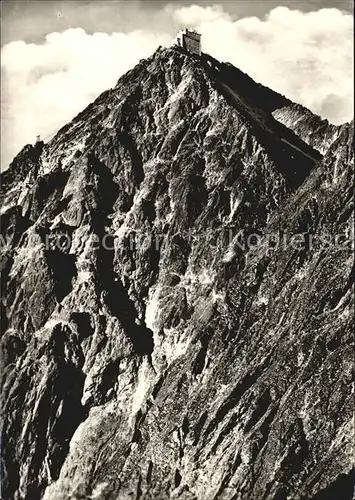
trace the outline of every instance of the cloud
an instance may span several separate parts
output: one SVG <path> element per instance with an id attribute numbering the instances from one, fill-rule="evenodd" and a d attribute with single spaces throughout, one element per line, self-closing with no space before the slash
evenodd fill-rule
<path id="1" fill-rule="evenodd" d="M 351 15 L 334 8 L 306 13 L 284 7 L 276 7 L 263 19 L 252 17 L 237 20 L 233 20 L 223 15 L 209 18 L 201 14 L 200 19 L 194 21 L 193 26 L 203 34 L 203 49 L 219 59 L 231 62 L 260 82 L 284 94 L 337 124 L 342 123 L 352 118 L 353 100 L 353 20 Z M 189 7 L 175 12 L 175 16 L 185 21 L 189 20 Z M 196 9 L 190 7 L 194 20 L 196 17 Z"/>
<path id="2" fill-rule="evenodd" d="M 201 23 L 218 21 L 223 19 L 227 21 L 231 21 L 231 16 L 225 11 L 221 5 L 216 5 L 203 7 L 199 5 L 193 5 L 186 7 L 182 7 L 178 9 L 174 9 L 171 5 L 166 7 L 166 11 L 170 11 L 175 19 L 183 25 L 200 25 Z"/>
<path id="3" fill-rule="evenodd" d="M 5 168 L 15 154 L 27 143 L 33 143 L 38 133 L 44 138 L 55 131 L 70 120 L 103 91 L 113 86 L 121 75 L 133 67 L 140 59 L 148 56 L 161 44 L 165 44 L 170 41 L 170 37 L 163 33 L 146 32 L 136 31 L 128 34 L 116 33 L 109 35 L 105 33 L 88 34 L 79 28 L 48 34 L 43 44 L 28 44 L 22 41 L 11 42 L 3 47 L 1 60 L 2 68 L 2 149 L 2 164 Z"/>
<path id="4" fill-rule="evenodd" d="M 274 8 L 264 19 L 253 17 L 234 19 L 220 5 L 179 7 L 168 5 L 159 14 L 156 25 L 128 33 L 99 33 L 89 34 L 80 28 L 47 34 L 43 43 L 10 42 L 3 47 L 1 56 L 2 74 L 2 163 L 4 169 L 25 143 L 32 142 L 37 134 L 46 137 L 70 120 L 100 93 L 115 84 L 118 78 L 137 63 L 141 58 L 149 56 L 158 46 L 168 44 L 175 33 L 171 33 L 171 27 L 191 26 L 202 32 L 203 50 L 221 60 L 230 61 L 258 81 L 282 93 L 336 123 L 341 123 L 352 118 L 353 75 L 352 50 L 352 16 L 337 9 L 324 9 L 307 13 L 283 7 Z"/>

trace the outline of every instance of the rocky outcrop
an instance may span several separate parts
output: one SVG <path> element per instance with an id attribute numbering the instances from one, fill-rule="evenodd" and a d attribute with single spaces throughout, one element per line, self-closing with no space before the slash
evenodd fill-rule
<path id="1" fill-rule="evenodd" d="M 352 201 L 353 124 L 326 128 L 324 139 L 308 140 L 284 109 L 297 109 L 304 130 L 313 130 L 315 117 L 278 94 L 253 82 L 248 76 L 203 54 L 200 58 L 173 48 L 161 49 L 121 78 L 115 87 L 101 95 L 36 154 L 31 147 L 25 147 L 6 174 L 2 219 L 3 317 L 3 423 L 4 497 L 19 499 L 119 498 L 260 499 L 351 498 L 353 435 L 351 380 L 353 367 L 353 309 L 351 228 L 353 212 Z"/>
<path id="2" fill-rule="evenodd" d="M 345 124 L 338 126 L 329 123 L 327 119 L 323 119 L 313 113 L 305 107 L 295 103 L 288 103 L 284 106 L 273 110 L 273 114 L 274 118 L 292 130 L 308 144 L 323 154 L 327 151 L 332 143 L 338 138 L 342 131 L 342 130 L 347 128 L 350 124 Z"/>

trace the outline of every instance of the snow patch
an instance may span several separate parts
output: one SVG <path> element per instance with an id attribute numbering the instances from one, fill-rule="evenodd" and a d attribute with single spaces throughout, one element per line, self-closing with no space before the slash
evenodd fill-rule
<path id="1" fill-rule="evenodd" d="M 76 283 L 77 281 L 77 285 L 78 283 L 82 283 L 89 282 L 92 278 L 92 274 L 90 271 L 84 270 L 82 270 L 78 272 Z"/>
<path id="2" fill-rule="evenodd" d="M 170 328 L 165 330 L 165 335 L 166 337 L 161 347 L 161 351 L 165 356 L 169 366 L 173 361 L 186 353 L 188 348 L 190 344 L 190 338 L 187 336 L 178 337 L 177 332 L 175 328 Z"/>
<path id="3" fill-rule="evenodd" d="M 107 482 L 103 482 L 98 484 L 97 484 L 93 490 L 91 495 L 90 498 L 93 499 L 101 499 L 104 495 L 105 494 L 107 489 L 110 485 L 111 484 Z"/>
<path id="4" fill-rule="evenodd" d="M 53 166 L 48 159 L 47 159 L 42 155 L 42 163 L 39 169 L 38 174 L 39 177 L 48 174 L 51 170 Z"/>
<path id="5" fill-rule="evenodd" d="M 225 295 L 225 291 L 224 293 L 220 292 L 216 292 L 216 291 L 217 290 L 213 289 L 211 297 L 212 297 L 212 299 L 213 303 L 220 302 L 225 302 L 226 297 Z"/>
<path id="6" fill-rule="evenodd" d="M 155 323 L 158 318 L 159 312 L 159 296 L 160 288 L 158 288 L 153 291 L 154 292 L 150 291 L 149 294 L 146 306 L 145 315 L 145 322 L 146 326 L 154 332 Z"/>
<path id="7" fill-rule="evenodd" d="M 136 209 L 141 203 L 144 198 L 149 192 L 148 188 L 145 187 L 135 194 L 132 205 L 130 209 L 127 213 L 123 221 L 120 225 L 114 232 L 114 236 L 118 241 L 123 240 L 127 232 L 132 226 L 130 222 Z"/>
<path id="8" fill-rule="evenodd" d="M 230 223 L 232 220 L 237 210 L 241 203 L 243 198 L 237 196 L 234 198 L 233 194 L 230 199 L 230 214 L 228 219 L 228 223 Z"/>
<path id="9" fill-rule="evenodd" d="M 144 400 L 151 386 L 150 379 L 151 369 L 148 362 L 148 358 L 144 358 L 138 372 L 138 379 L 136 387 L 132 399 L 132 408 L 131 406 L 132 413 L 133 417 L 141 407 Z"/>
<path id="10" fill-rule="evenodd" d="M 222 262 L 227 263 L 232 261 L 235 255 L 235 252 L 233 246 L 233 244 L 234 243 L 230 244 L 222 260 Z"/>
<path id="11" fill-rule="evenodd" d="M 314 156 L 311 156 L 307 153 L 304 151 L 303 151 L 295 145 L 291 143 L 287 140 L 283 138 L 281 138 L 281 140 L 282 142 L 287 144 L 290 146 L 295 150 L 307 157 L 311 159 L 316 161 L 318 159 Z"/>
<path id="12" fill-rule="evenodd" d="M 259 305 L 267 305 L 269 302 L 269 300 L 267 296 L 263 295 L 262 295 L 260 296 L 259 296 L 257 301 Z"/>
<path id="13" fill-rule="evenodd" d="M 213 283 L 215 279 L 216 275 L 216 273 L 210 269 L 202 269 L 201 273 L 197 275 L 191 275 L 196 278 L 198 278 L 194 280 L 204 285 L 209 285 Z"/>

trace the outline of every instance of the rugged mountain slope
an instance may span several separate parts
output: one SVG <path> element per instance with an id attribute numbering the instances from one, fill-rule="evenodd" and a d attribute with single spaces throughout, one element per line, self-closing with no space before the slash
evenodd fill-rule
<path id="1" fill-rule="evenodd" d="M 298 104 L 292 103 L 288 103 L 283 107 L 274 110 L 273 115 L 276 119 L 291 129 L 308 144 L 312 146 L 323 154 L 327 151 L 331 144 L 338 138 L 342 131 L 348 127 L 348 124 L 338 126 L 330 124 L 327 119 L 322 119 L 318 116 L 313 114 L 310 110 Z"/>
<path id="2" fill-rule="evenodd" d="M 235 68 L 205 56 L 199 59 L 174 48 L 158 50 L 150 59 L 144 60 L 68 124 L 46 145 L 26 146 L 3 176 L 2 320 L 4 497 L 17 499 L 118 498 L 244 499 L 329 498 L 351 498 L 353 458 L 353 404 L 350 381 L 353 367 L 351 246 L 347 240 L 352 226 L 352 124 L 322 132 L 313 128 L 317 118 L 305 111 L 301 133 L 290 117 L 294 103 L 255 82 Z M 295 248 L 289 237 L 305 233 L 305 244 Z M 342 234 L 339 244 L 319 242 L 320 235 L 329 238 Z M 284 244 L 269 241 L 283 235 Z"/>

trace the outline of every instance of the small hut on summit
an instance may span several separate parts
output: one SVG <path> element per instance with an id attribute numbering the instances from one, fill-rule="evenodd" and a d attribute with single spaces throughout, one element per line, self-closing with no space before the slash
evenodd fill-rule
<path id="1" fill-rule="evenodd" d="M 180 30 L 176 38 L 176 45 L 180 46 L 189 52 L 201 56 L 201 34 L 194 30 L 190 30 L 186 28 L 185 30 Z"/>

